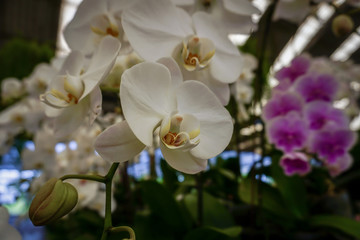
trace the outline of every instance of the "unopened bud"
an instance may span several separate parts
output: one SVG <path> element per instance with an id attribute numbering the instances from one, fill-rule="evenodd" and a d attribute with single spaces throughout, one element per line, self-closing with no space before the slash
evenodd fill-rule
<path id="1" fill-rule="evenodd" d="M 36 195 L 31 204 L 29 211 L 29 217 L 32 222 L 35 226 L 39 226 L 51 223 L 59 219 L 67 214 L 74 208 L 77 203 L 78 199 L 78 195 L 77 191 L 71 184 L 62 182 L 61 180 L 55 178 L 51 178 L 42 186 Z"/>
<path id="2" fill-rule="evenodd" d="M 334 18 L 334 19 L 332 23 L 332 30 L 335 35 L 335 36 L 340 37 L 346 36 L 347 35 L 352 31 L 354 27 L 354 23 L 351 17 L 345 14 L 341 14 Z"/>

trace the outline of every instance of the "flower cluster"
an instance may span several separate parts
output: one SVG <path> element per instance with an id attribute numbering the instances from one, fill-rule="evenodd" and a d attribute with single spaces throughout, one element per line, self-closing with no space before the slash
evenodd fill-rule
<path id="1" fill-rule="evenodd" d="M 341 85 L 336 75 L 324 70 L 324 68 L 318 68 L 320 59 L 312 59 L 306 55 L 302 55 L 295 58 L 288 67 L 284 67 L 274 75 L 279 81 L 279 85 L 273 89 L 273 94 L 271 98 L 264 107 L 262 118 L 267 124 L 266 132 L 269 142 L 274 144 L 277 149 L 281 150 L 284 154 L 280 161 L 286 175 L 291 175 L 296 174 L 303 175 L 308 173 L 311 169 L 310 158 L 317 157 L 329 171 L 333 177 L 348 169 L 352 163 L 352 158 L 348 152 L 354 144 L 356 140 L 356 136 L 354 132 L 349 129 L 349 118 L 343 110 L 334 107 L 334 102 L 339 99 L 341 91 Z"/>

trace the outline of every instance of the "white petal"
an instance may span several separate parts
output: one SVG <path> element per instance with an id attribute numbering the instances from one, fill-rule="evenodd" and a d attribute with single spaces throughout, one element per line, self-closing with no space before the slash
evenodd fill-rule
<path id="1" fill-rule="evenodd" d="M 122 14 L 122 24 L 127 37 L 132 46 L 139 55 L 146 60 L 155 61 L 162 57 L 166 57 L 170 56 L 177 45 L 181 43 L 182 39 L 187 36 L 193 34 L 193 30 L 191 24 L 191 20 L 190 16 L 179 10 L 168 0 L 149 0 L 145 1 L 139 1 L 134 5 Z"/>
<path id="2" fill-rule="evenodd" d="M 97 117 L 101 113 L 102 107 L 102 95 L 100 87 L 96 87 L 90 94 L 90 119 L 89 123 L 92 124 Z"/>
<path id="3" fill-rule="evenodd" d="M 209 64 L 210 69 L 212 76 L 216 79 L 221 82 L 227 83 L 231 83 L 235 81 L 240 75 L 242 70 L 242 58 L 239 51 L 235 45 L 229 40 L 228 35 L 223 26 L 219 23 L 210 15 L 206 13 L 202 12 L 196 12 L 193 16 L 194 25 L 198 36 L 207 38 L 211 40 L 214 44 L 216 48 L 216 51 Z"/>
<path id="4" fill-rule="evenodd" d="M 113 13 L 118 15 L 119 13 L 129 7 L 137 1 L 139 0 L 130 0 L 132 1 L 126 0 L 108 0 L 107 3 L 109 12 Z"/>
<path id="5" fill-rule="evenodd" d="M 180 85 L 183 81 L 183 77 L 180 69 L 178 65 L 174 59 L 172 58 L 166 57 L 158 60 L 157 62 L 162 64 L 166 66 L 169 70 L 171 75 L 172 83 L 173 87 L 175 88 Z"/>
<path id="6" fill-rule="evenodd" d="M 172 0 L 172 1 L 175 5 L 182 6 L 186 6 L 193 5 L 195 4 L 195 0 Z"/>
<path id="7" fill-rule="evenodd" d="M 89 99 L 85 99 L 76 104 L 75 104 L 64 109 L 61 114 L 57 117 L 55 119 L 55 136 L 60 139 L 69 135 L 77 129 L 84 121 L 87 115 L 89 108 Z"/>
<path id="8" fill-rule="evenodd" d="M 171 167 L 179 171 L 189 174 L 194 174 L 205 170 L 207 166 L 207 159 L 200 159 L 193 156 L 190 152 L 191 151 L 185 151 L 167 148 L 160 140 L 160 147 L 164 158 Z"/>
<path id="9" fill-rule="evenodd" d="M 100 84 L 102 80 L 106 77 L 113 66 L 120 50 L 121 45 L 118 40 L 110 36 L 105 36 L 102 40 L 97 50 L 92 58 L 88 68 L 86 72 L 82 77 L 84 84 L 85 88 L 81 98 L 80 97 L 79 101 L 88 95 L 96 86 Z"/>
<path id="10" fill-rule="evenodd" d="M 252 20 L 251 16 L 249 16 L 237 15 L 229 12 L 229 13 L 224 14 L 221 16 L 221 20 L 224 24 L 228 32 L 234 34 L 249 34 L 257 30 L 257 24 L 255 24 Z"/>
<path id="11" fill-rule="evenodd" d="M 84 43 L 88 41 L 91 37 L 90 38 L 91 32 L 90 23 L 93 17 L 97 15 L 101 15 L 107 11 L 106 6 L 107 8 L 107 1 L 91 0 L 85 0 L 80 4 L 74 17 L 71 21 L 66 27 L 64 31 L 64 36 L 67 43 L 71 49 L 75 49 L 79 50 L 84 49 Z"/>
<path id="12" fill-rule="evenodd" d="M 22 238 L 19 232 L 12 226 L 8 223 L 9 219 L 9 214 L 6 208 L 2 206 L 0 206 L 0 236 L 2 240 L 21 240 Z"/>
<path id="13" fill-rule="evenodd" d="M 60 70 L 58 75 L 66 75 L 68 74 L 74 76 L 78 76 L 84 66 L 84 61 L 85 61 L 84 57 L 81 52 L 77 51 L 72 51 L 65 60 L 63 65 L 62 66 L 61 70 Z M 53 82 L 57 80 L 53 80 L 50 82 L 50 86 L 52 87 L 54 83 Z"/>
<path id="14" fill-rule="evenodd" d="M 230 54 L 240 55 L 237 47 L 232 44 L 228 37 L 228 34 L 221 23 L 216 19 L 209 14 L 202 12 L 197 12 L 192 16 L 195 29 L 197 37 L 207 38 L 211 40 L 214 44 L 216 48 L 216 51 L 221 51 Z"/>
<path id="15" fill-rule="evenodd" d="M 179 88 L 178 88 L 176 93 L 178 101 L 178 106 L 179 114 L 185 113 L 192 114 L 200 121 L 200 133 L 199 137 L 200 141 L 199 145 L 191 150 L 190 151 L 194 156 L 203 159 L 211 158 L 222 152 L 226 147 L 230 141 L 233 130 L 232 118 L 228 112 L 222 105 L 214 94 L 210 90 L 210 89 L 203 84 L 195 81 L 187 81 Z"/>
<path id="16" fill-rule="evenodd" d="M 183 116 L 183 119 L 180 126 L 180 132 L 187 132 L 188 134 L 191 139 L 196 138 L 200 128 L 200 124 L 197 118 L 190 114 L 185 114 L 181 116 Z"/>
<path id="17" fill-rule="evenodd" d="M 52 107 L 47 104 L 43 103 L 44 111 L 45 111 L 45 115 L 49 117 L 55 117 L 59 116 L 62 112 L 64 108 L 56 108 Z"/>
<path id="18" fill-rule="evenodd" d="M 279 2 L 276 6 L 276 8 L 273 16 L 273 20 L 284 19 L 297 24 L 301 23 L 302 21 L 310 11 L 311 10 L 309 2 L 309 0 L 298 0 L 294 1 L 279 1 Z"/>
<path id="19" fill-rule="evenodd" d="M 152 145 L 154 128 L 158 125 L 163 118 L 170 115 L 172 111 L 176 110 L 176 99 L 172 89 L 171 76 L 169 70 L 161 64 L 157 63 L 145 62 L 134 66 L 123 73 L 120 88 L 120 96 L 123 112 L 126 120 L 136 136 L 146 145 L 148 146 Z"/>
<path id="20" fill-rule="evenodd" d="M 214 56 L 209 65 L 210 70 L 211 74 L 214 78 L 220 82 L 225 83 L 232 83 L 236 81 L 239 77 L 242 71 L 243 61 L 242 57 L 239 55 L 229 54 L 224 52 L 218 51 L 217 51 Z"/>
<path id="21" fill-rule="evenodd" d="M 100 155 L 104 159 L 111 162 L 123 162 L 131 159 L 141 152 L 145 147 L 145 145 L 139 141 L 131 130 L 126 120 L 111 126 L 102 132 L 97 138 L 94 145 L 96 150 Z"/>
<path id="22" fill-rule="evenodd" d="M 230 88 L 228 83 L 225 83 L 218 81 L 211 76 L 209 69 L 205 69 L 197 72 L 197 80 L 203 83 L 208 87 L 209 87 L 212 92 L 217 96 L 220 101 L 224 106 L 227 105 L 230 99 Z"/>
<path id="23" fill-rule="evenodd" d="M 251 2 L 247 0 L 223 0 L 224 8 L 229 11 L 238 14 L 243 15 L 250 16 L 253 14 L 259 14 L 261 13 L 257 8 L 253 6 Z"/>

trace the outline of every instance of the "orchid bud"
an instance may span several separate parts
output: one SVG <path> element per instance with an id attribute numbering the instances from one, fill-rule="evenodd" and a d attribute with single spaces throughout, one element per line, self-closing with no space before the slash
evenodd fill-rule
<path id="1" fill-rule="evenodd" d="M 334 18 L 334 19 L 332 23 L 332 30 L 335 35 L 335 36 L 340 37 L 346 36 L 348 34 L 352 31 L 354 27 L 354 23 L 351 17 L 347 15 L 343 14 L 341 14 Z"/>
<path id="2" fill-rule="evenodd" d="M 30 207 L 29 211 L 29 215 L 30 219 L 35 226 L 39 226 L 51 223 L 59 219 L 67 214 L 74 208 L 77 203 L 78 199 L 78 195 L 77 191 L 71 184 L 62 182 L 61 180 L 54 178 L 50 178 L 40 189 L 33 200 Z"/>

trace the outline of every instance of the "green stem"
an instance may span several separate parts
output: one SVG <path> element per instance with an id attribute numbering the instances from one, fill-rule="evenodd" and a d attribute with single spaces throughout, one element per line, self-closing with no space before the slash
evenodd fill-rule
<path id="1" fill-rule="evenodd" d="M 64 176 L 60 178 L 60 180 L 73 179 L 81 179 L 90 180 L 98 182 L 104 183 L 106 188 L 105 213 L 105 215 L 104 226 L 102 235 L 101 240 L 106 240 L 109 233 L 110 232 L 124 231 L 125 230 L 129 232 L 131 239 L 131 240 L 135 240 L 135 235 L 132 229 L 128 227 L 125 226 L 121 227 L 112 227 L 111 207 L 112 193 L 112 184 L 113 178 L 119 165 L 119 163 L 113 163 L 110 168 L 108 172 L 105 176 L 93 175 L 78 174 L 74 174 L 64 175 Z"/>
<path id="2" fill-rule="evenodd" d="M 132 228 L 127 226 L 119 226 L 117 227 L 113 227 L 109 228 L 109 231 L 112 232 L 121 232 L 126 231 L 129 233 L 130 239 L 128 240 L 136 240 L 135 235 L 135 234 Z"/>
<path id="3" fill-rule="evenodd" d="M 197 223 L 200 228 L 203 224 L 203 187 L 202 178 L 202 174 L 201 172 L 196 175 L 195 174 L 197 192 Z"/>
<path id="4" fill-rule="evenodd" d="M 112 226 L 111 208 L 112 192 L 112 183 L 113 177 L 119 165 L 119 163 L 113 163 L 109 171 L 105 177 L 106 194 L 105 209 L 105 216 L 103 232 L 101 239 L 102 240 L 106 240 L 109 232 L 109 230 Z"/>
<path id="5" fill-rule="evenodd" d="M 68 174 L 70 175 L 65 175 L 60 178 L 60 180 L 65 181 L 63 180 L 70 179 L 81 179 L 94 181 L 98 182 L 105 183 L 105 177 L 97 175 L 93 175 L 77 174 Z"/>

